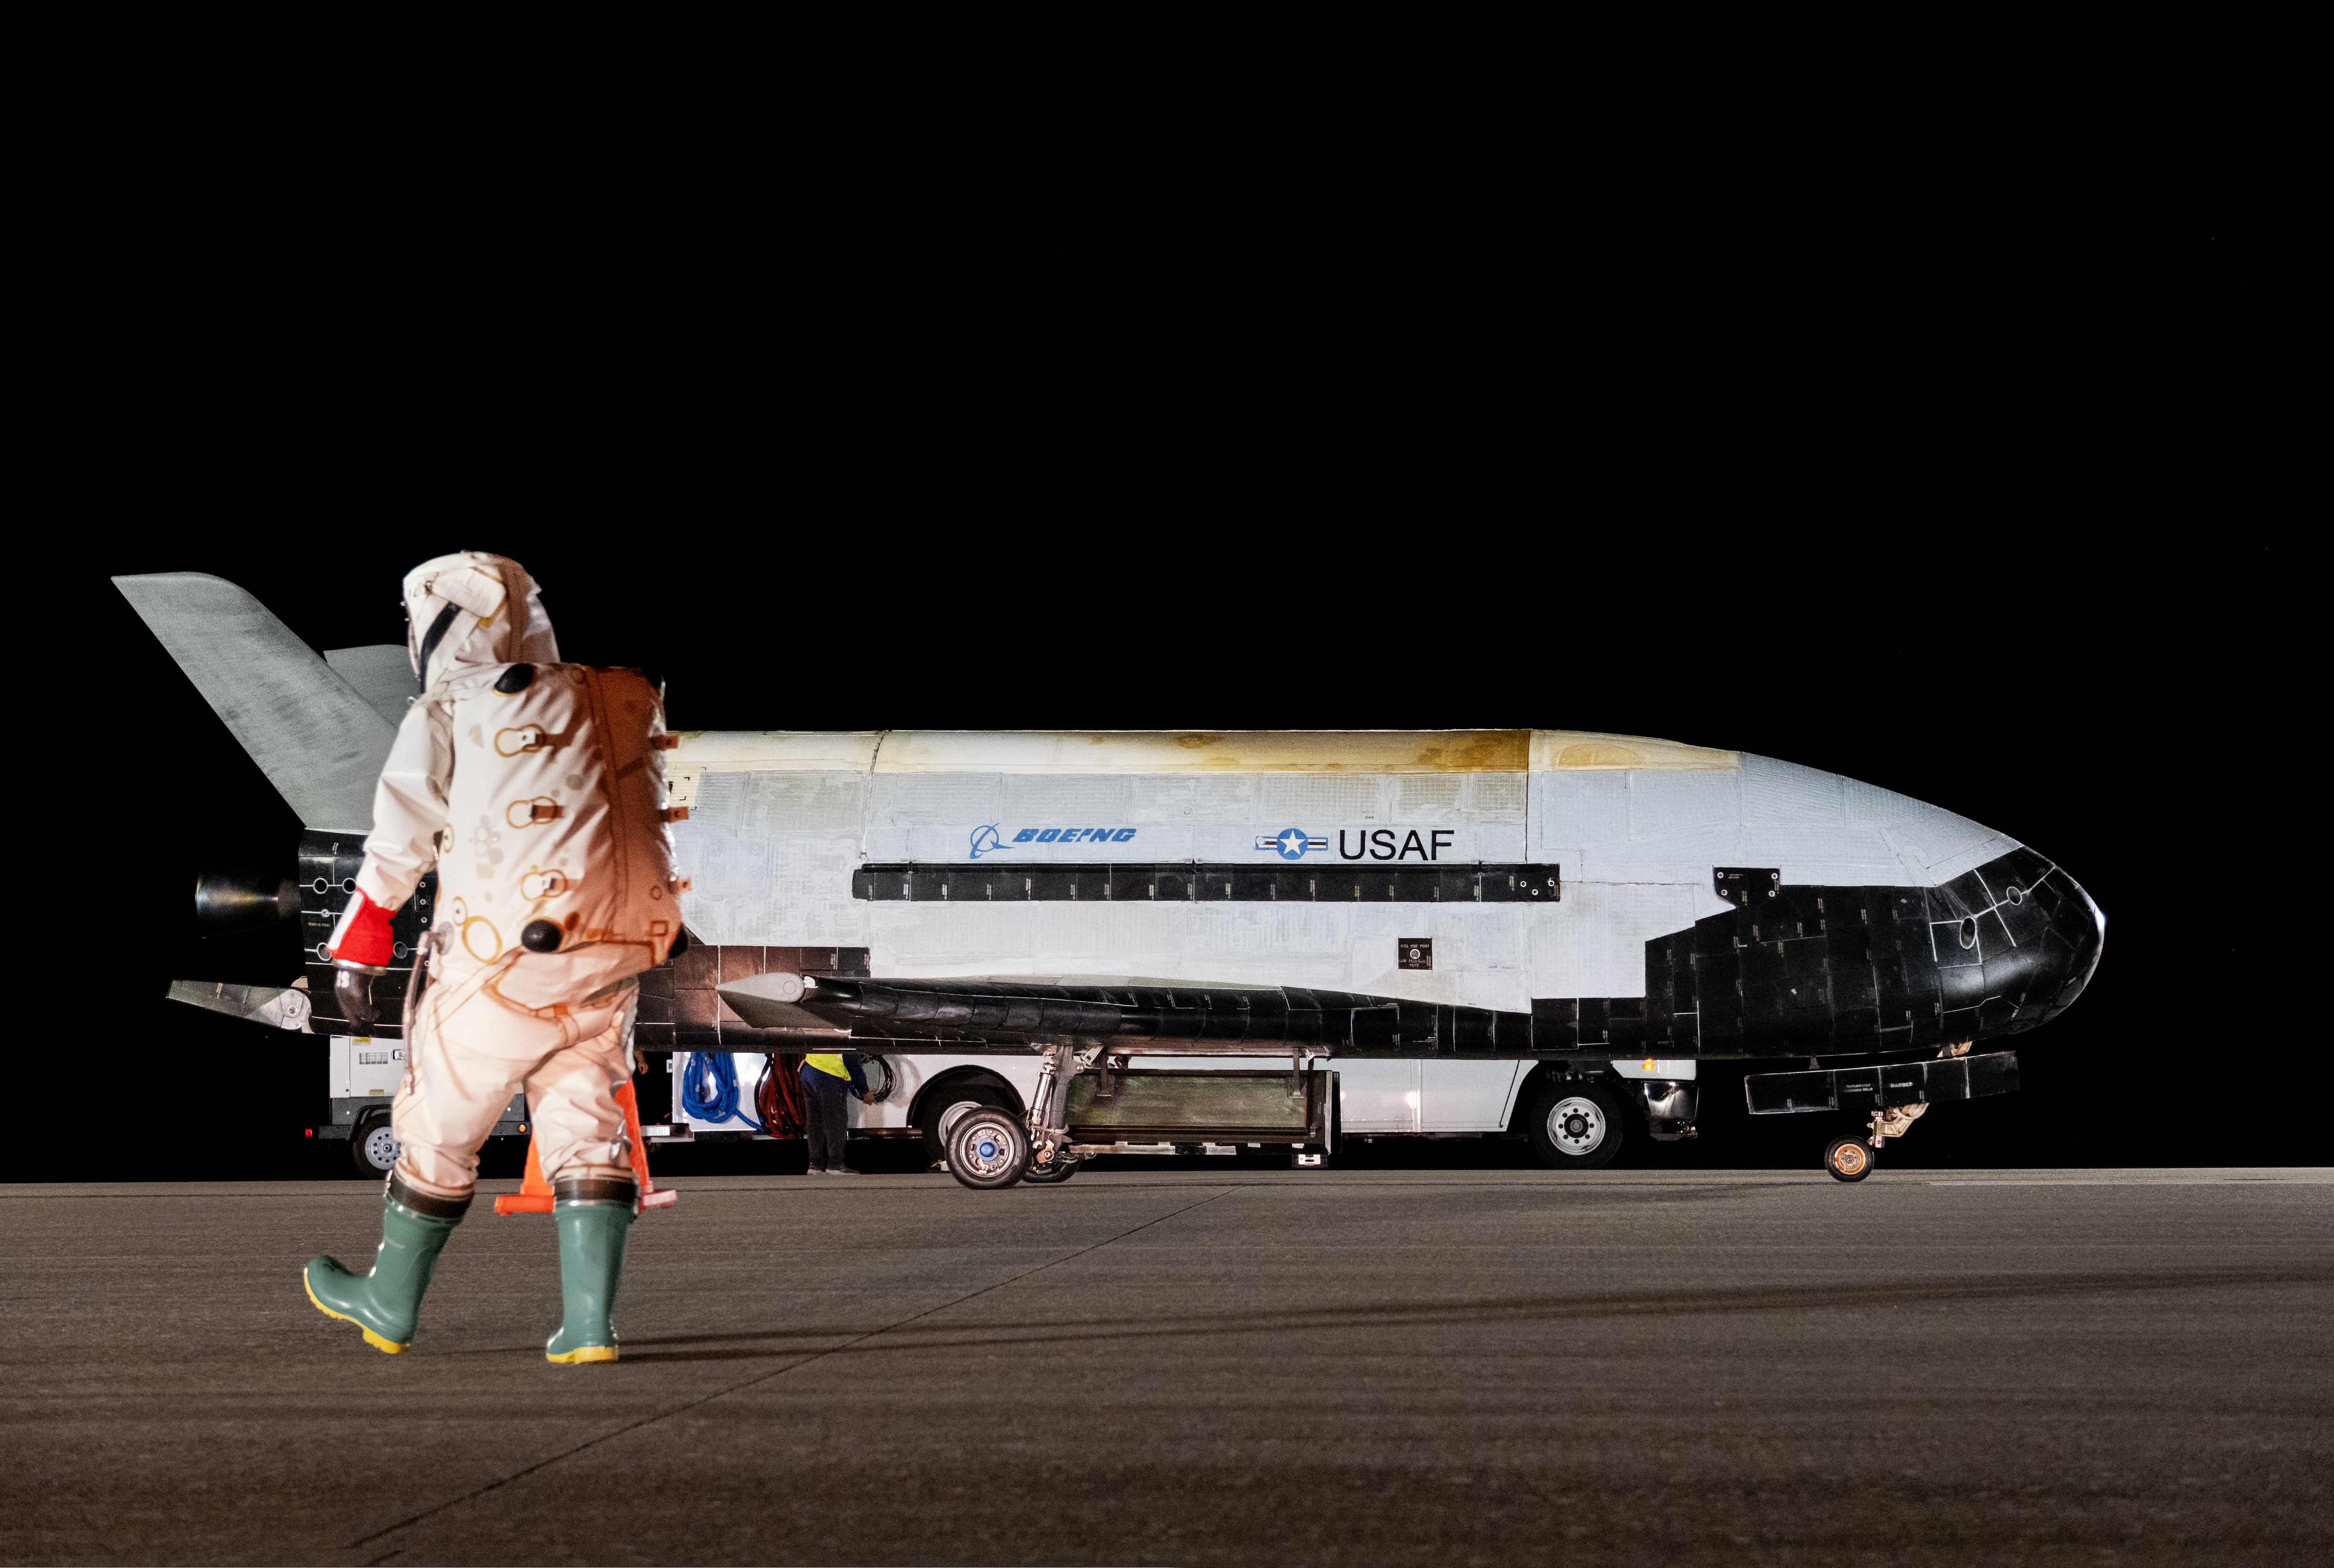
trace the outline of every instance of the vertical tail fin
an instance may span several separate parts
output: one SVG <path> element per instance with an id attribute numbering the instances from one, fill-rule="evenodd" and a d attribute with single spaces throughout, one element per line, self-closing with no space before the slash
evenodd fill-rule
<path id="1" fill-rule="evenodd" d="M 395 734 L 395 725 L 253 596 L 224 579 L 198 572 L 117 576 L 113 582 L 307 827 L 360 833 L 370 830 L 373 789 Z"/>

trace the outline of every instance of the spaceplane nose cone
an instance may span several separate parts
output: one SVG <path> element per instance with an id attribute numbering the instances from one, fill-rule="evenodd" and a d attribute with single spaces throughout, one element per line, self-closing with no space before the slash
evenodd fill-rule
<path id="1" fill-rule="evenodd" d="M 2084 888 L 2062 870 L 2053 870 L 2041 889 L 2035 890 L 2040 901 L 2054 904 L 2041 943 L 2056 989 L 2047 1006 L 2046 1018 L 2063 1011 L 2081 995 L 2095 972 L 2104 948 L 2106 916 Z"/>
<path id="2" fill-rule="evenodd" d="M 2095 971 L 2104 945 L 2105 917 L 2086 890 L 2062 869 L 2031 849 L 2022 848 L 1973 874 L 1961 907 L 1973 907 L 1975 897 L 1988 898 L 1992 908 L 1963 923 L 1963 949 L 1982 956 L 1982 1002 L 1978 1015 L 1980 1035 L 2022 1033 L 2053 1018 L 2079 997 Z M 1973 978 L 1965 959 L 1961 971 L 1964 985 Z M 1950 966 L 1940 972 L 1951 982 L 1956 973 Z"/>

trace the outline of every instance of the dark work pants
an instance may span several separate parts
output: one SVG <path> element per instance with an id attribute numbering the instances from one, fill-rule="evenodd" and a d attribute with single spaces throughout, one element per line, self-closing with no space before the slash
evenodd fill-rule
<path id="1" fill-rule="evenodd" d="M 805 1064 L 798 1073 L 805 1092 L 805 1130 L 808 1141 L 808 1163 L 810 1170 L 845 1169 L 845 1097 L 848 1088 L 847 1082 Z"/>

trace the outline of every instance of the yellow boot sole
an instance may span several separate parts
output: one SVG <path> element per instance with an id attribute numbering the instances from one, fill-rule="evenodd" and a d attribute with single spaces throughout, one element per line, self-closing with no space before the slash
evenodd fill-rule
<path id="1" fill-rule="evenodd" d="M 612 1346 L 586 1346 L 566 1352 L 557 1353 L 546 1352 L 546 1361 L 555 1363 L 574 1365 L 591 1363 L 613 1362 L 619 1360 L 619 1348 Z"/>
<path id="2" fill-rule="evenodd" d="M 352 1323 L 359 1327 L 366 1342 L 387 1355 L 401 1353 L 409 1348 L 407 1344 L 390 1341 L 349 1315 L 328 1307 L 317 1298 L 304 1269 L 304 1290 L 313 1305 L 328 1317 Z"/>

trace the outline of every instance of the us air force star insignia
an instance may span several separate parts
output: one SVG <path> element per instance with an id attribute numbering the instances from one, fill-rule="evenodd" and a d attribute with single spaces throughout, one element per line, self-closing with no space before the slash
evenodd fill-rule
<path id="1" fill-rule="evenodd" d="M 1277 835 L 1260 835 L 1253 842 L 1256 851 L 1271 851 L 1292 861 L 1299 860 L 1309 851 L 1320 851 L 1327 849 L 1327 839 L 1321 837 L 1315 837 L 1293 828 Z"/>

